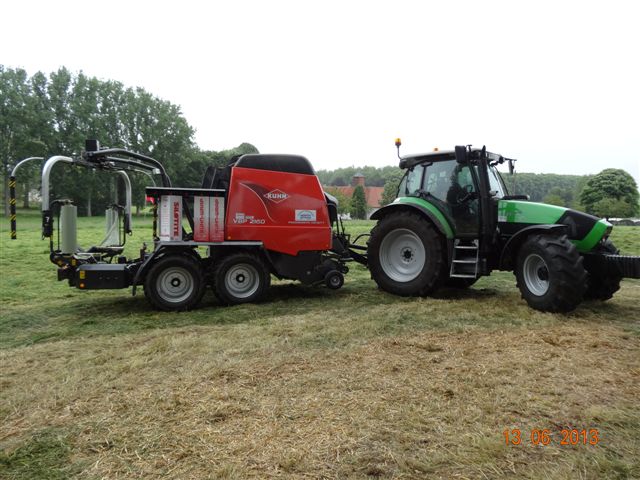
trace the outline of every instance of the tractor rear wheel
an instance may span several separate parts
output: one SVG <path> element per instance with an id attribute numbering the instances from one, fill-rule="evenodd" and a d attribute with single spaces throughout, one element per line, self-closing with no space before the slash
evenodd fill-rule
<path id="1" fill-rule="evenodd" d="M 574 310 L 582 300 L 586 289 L 587 274 L 582 264 L 583 260 L 576 248 L 569 240 L 566 235 L 559 236 L 540 234 L 534 234 L 524 242 L 518 253 L 515 273 L 521 294 L 529 306 L 537 310 L 551 312 L 568 312 Z"/>
<path id="2" fill-rule="evenodd" d="M 441 236 L 431 222 L 412 212 L 399 212 L 401 213 L 386 216 L 379 221 L 372 231 L 368 246 L 368 260 L 372 278 L 382 290 L 401 296 L 416 296 L 427 295 L 439 287 L 443 277 L 442 273 L 445 265 L 443 243 Z"/>
<path id="3" fill-rule="evenodd" d="M 219 300 L 226 305 L 232 305 L 259 301 L 266 293 L 270 284 L 270 271 L 260 256 L 247 252 L 236 252 L 219 259 L 214 271 L 214 291 Z"/>
<path id="4" fill-rule="evenodd" d="M 620 287 L 621 276 L 613 274 L 591 271 L 587 269 L 589 275 L 587 281 L 588 286 L 585 295 L 585 299 L 605 301 L 611 299 L 614 293 L 618 291 Z M 619 254 L 619 251 L 611 241 L 607 240 L 597 251 L 607 254 Z"/>
<path id="5" fill-rule="evenodd" d="M 163 257 L 153 265 L 146 276 L 144 284 L 144 292 L 146 297 L 155 308 L 166 311 L 182 311 L 194 308 L 201 300 L 205 290 L 205 284 L 201 268 L 196 260 L 185 255 L 172 254 Z"/>

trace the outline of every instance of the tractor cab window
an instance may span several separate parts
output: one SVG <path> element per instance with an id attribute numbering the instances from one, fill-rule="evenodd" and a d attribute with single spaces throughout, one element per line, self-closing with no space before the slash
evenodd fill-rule
<path id="1" fill-rule="evenodd" d="M 424 181 L 423 190 L 439 200 L 446 201 L 448 191 L 451 185 L 451 176 L 453 172 L 453 167 L 455 167 L 455 161 L 451 162 L 437 162 L 428 166 Z"/>
<path id="2" fill-rule="evenodd" d="M 407 171 L 399 186 L 399 196 L 414 196 L 418 193 L 416 192 L 421 189 L 424 170 L 424 165 L 418 165 Z"/>
<path id="3" fill-rule="evenodd" d="M 477 234 L 478 228 L 478 198 L 476 185 L 474 181 L 473 173 L 468 164 L 460 164 L 455 160 L 435 162 L 427 167 L 424 175 L 423 190 L 433 198 L 432 202 L 436 204 L 452 221 L 457 234 Z"/>
<path id="4" fill-rule="evenodd" d="M 406 173 L 399 187 L 399 196 L 419 196 L 429 201 L 442 211 L 450 220 L 459 234 L 477 234 L 478 228 L 478 199 L 477 190 L 474 180 L 473 173 L 468 164 L 460 164 L 455 160 L 449 160 L 417 165 Z"/>
<path id="5" fill-rule="evenodd" d="M 437 199 L 450 205 L 459 203 L 459 199 L 469 194 L 476 191 L 470 169 L 467 165 L 460 165 L 454 160 L 450 161 L 438 162 L 428 166 L 424 179 L 423 190 Z"/>
<path id="6" fill-rule="evenodd" d="M 506 190 L 503 183 L 502 179 L 499 173 L 495 167 L 490 167 L 488 170 L 489 183 L 489 187 L 491 191 L 497 192 L 494 198 L 503 198 L 506 194 Z"/>

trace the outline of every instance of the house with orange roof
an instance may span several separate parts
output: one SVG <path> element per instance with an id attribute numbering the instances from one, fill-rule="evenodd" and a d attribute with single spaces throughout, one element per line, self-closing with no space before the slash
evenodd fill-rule
<path id="1" fill-rule="evenodd" d="M 346 197 L 350 199 L 352 198 L 355 188 L 359 185 L 363 187 L 367 206 L 367 218 L 374 212 L 381 207 L 380 203 L 383 195 L 384 187 L 368 187 L 365 183 L 365 176 L 361 173 L 357 173 L 352 177 L 351 186 L 325 186 L 324 189 L 331 191 L 338 191 Z"/>

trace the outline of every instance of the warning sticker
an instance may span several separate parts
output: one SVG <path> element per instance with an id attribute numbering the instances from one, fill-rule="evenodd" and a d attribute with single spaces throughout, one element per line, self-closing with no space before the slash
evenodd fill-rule
<path id="1" fill-rule="evenodd" d="M 295 212 L 295 221 L 302 222 L 316 222 L 317 212 L 316 210 L 300 210 L 296 209 Z"/>

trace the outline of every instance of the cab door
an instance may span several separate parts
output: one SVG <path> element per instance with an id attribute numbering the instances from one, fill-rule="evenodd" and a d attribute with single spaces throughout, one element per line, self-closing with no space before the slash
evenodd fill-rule
<path id="1" fill-rule="evenodd" d="M 456 237 L 477 238 L 480 232 L 480 209 L 478 189 L 476 177 L 468 164 L 457 164 L 453 169 L 451 175 L 451 183 L 446 198 L 447 203 L 453 219 L 455 223 Z"/>

